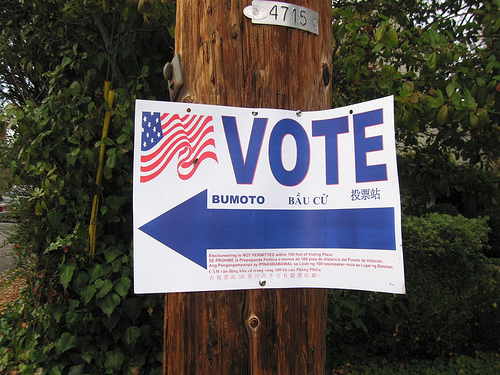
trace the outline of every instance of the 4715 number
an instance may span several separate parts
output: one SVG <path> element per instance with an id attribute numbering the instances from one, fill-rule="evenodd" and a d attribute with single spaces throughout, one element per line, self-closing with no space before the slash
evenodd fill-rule
<path id="1" fill-rule="evenodd" d="M 275 5 L 270 9 L 269 14 L 271 16 L 273 16 L 276 21 L 280 21 L 286 24 L 295 24 L 293 25 L 299 24 L 304 27 L 307 25 L 307 13 L 305 9 L 298 9 L 292 6 L 291 11 L 289 6 L 281 5 L 282 6 Z"/>

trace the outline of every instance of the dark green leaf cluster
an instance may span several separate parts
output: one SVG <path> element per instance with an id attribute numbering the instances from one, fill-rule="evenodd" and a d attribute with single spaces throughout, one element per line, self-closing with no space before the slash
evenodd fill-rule
<path id="1" fill-rule="evenodd" d="M 115 373 L 141 371 L 153 373 L 161 368 L 162 298 L 156 295 L 142 296 L 134 295 L 132 289 L 132 217 L 131 213 L 134 103 L 136 98 L 151 99 L 167 99 L 167 84 L 161 79 L 163 65 L 172 58 L 175 9 L 172 4 L 144 5 L 138 13 L 136 1 L 7 0 L 0 5 L 2 29 L 0 39 L 0 82 L 3 101 L 2 118 L 8 125 L 11 142 L 5 156 L 18 185 L 26 191 L 18 230 L 13 239 L 18 256 L 18 266 L 28 279 L 18 313 L 11 312 L 2 319 L 3 330 L 0 335 L 0 373 L 17 367 L 24 374 L 34 373 L 39 368 L 44 373 L 58 374 Z M 97 250 L 94 259 L 89 256 L 89 224 L 94 194 L 100 198 L 97 228 Z M 101 143 L 106 145 L 102 184 L 95 185 Z M 104 101 L 103 86 L 108 79 L 116 93 L 112 108 Z M 107 137 L 101 140 L 105 111 L 111 111 L 111 124 Z"/>
<path id="2" fill-rule="evenodd" d="M 388 95 L 395 95 L 395 113 L 402 186 L 411 206 L 405 206 L 407 212 L 414 214 L 416 209 L 433 203 L 437 199 L 447 199 L 448 203 L 468 205 L 468 210 L 460 208 L 461 212 L 471 216 L 499 203 L 499 186 L 500 134 L 498 101 L 500 93 L 500 10 L 498 1 L 449 0 L 431 1 L 334 1 L 333 15 L 334 53 L 333 82 L 335 107 Z M 474 184 L 473 179 L 479 175 L 481 180 Z"/>
<path id="3" fill-rule="evenodd" d="M 488 222 L 491 229 L 489 236 L 489 246 L 484 253 L 489 257 L 498 259 L 500 263 L 500 211 L 497 207 L 493 207 L 486 211 L 486 214 L 489 219 Z"/>
<path id="4" fill-rule="evenodd" d="M 418 359 L 401 361 L 393 363 L 385 361 L 373 361 L 369 360 L 363 363 L 348 363 L 334 370 L 333 374 L 344 374 L 359 375 L 364 374 L 369 375 L 373 374 L 382 375 L 403 375 L 426 374 L 440 374 L 444 375 L 467 374 L 496 375 L 500 370 L 500 362 L 498 356 L 493 353 L 485 353 L 479 352 L 473 356 L 462 355 L 460 354 L 450 356 L 450 358 L 438 358 L 431 360 L 424 360 Z"/>
<path id="5" fill-rule="evenodd" d="M 500 337 L 496 334 L 500 329 L 500 273 L 486 262 L 483 252 L 489 230 L 486 219 L 467 219 L 461 215 L 453 216 L 435 213 L 420 217 L 406 217 L 403 223 L 403 236 L 407 295 L 401 295 L 348 291 L 335 291 L 330 298 L 329 313 L 330 331 L 328 337 L 329 359 L 333 367 L 348 361 L 362 361 L 368 358 L 383 358 L 393 362 L 406 361 L 412 358 L 430 359 L 438 357 L 444 358 L 454 353 L 474 353 L 475 349 L 496 350 L 500 343 Z"/>

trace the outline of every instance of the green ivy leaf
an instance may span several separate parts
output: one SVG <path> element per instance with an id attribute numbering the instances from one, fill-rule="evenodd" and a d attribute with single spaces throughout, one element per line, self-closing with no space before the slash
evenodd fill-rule
<path id="1" fill-rule="evenodd" d="M 58 304 L 57 305 L 53 305 L 51 308 L 51 312 L 53 317 L 56 321 L 56 322 L 60 322 L 61 319 L 63 314 L 63 309 L 62 305 Z"/>
<path id="2" fill-rule="evenodd" d="M 114 288 L 117 293 L 122 297 L 126 296 L 127 295 L 132 283 L 129 277 L 121 277 L 114 281 Z"/>
<path id="3" fill-rule="evenodd" d="M 120 320 L 120 314 L 119 312 L 115 310 L 109 317 L 105 317 L 102 321 L 104 326 L 111 332 L 116 326 Z"/>
<path id="4" fill-rule="evenodd" d="M 108 352 L 106 353 L 106 357 L 105 366 L 107 370 L 111 370 L 112 371 L 117 372 L 121 369 L 122 363 L 123 363 L 125 359 L 125 355 L 122 353 L 118 351 L 114 351 L 112 352 Z"/>
<path id="5" fill-rule="evenodd" d="M 132 347 L 134 346 L 137 340 L 140 337 L 141 333 L 140 327 L 133 326 L 129 327 L 125 330 L 124 340 L 126 344 Z"/>
<path id="6" fill-rule="evenodd" d="M 127 299 L 123 302 L 123 309 L 125 313 L 132 321 L 136 321 L 140 314 L 143 304 L 142 300 L 136 297 L 131 298 Z"/>
<path id="7" fill-rule="evenodd" d="M 84 375 L 84 364 L 78 364 L 80 365 L 75 365 L 70 368 L 68 374 L 69 375 Z"/>
<path id="8" fill-rule="evenodd" d="M 89 283 L 92 283 L 96 281 L 96 280 L 105 276 L 105 272 L 104 267 L 100 264 L 96 264 L 90 273 L 90 278 Z"/>
<path id="9" fill-rule="evenodd" d="M 122 256 L 122 250 L 118 248 L 114 248 L 107 250 L 104 254 L 105 258 L 107 263 L 111 263 L 117 259 L 121 254 Z"/>
<path id="10" fill-rule="evenodd" d="M 152 331 L 152 327 L 149 325 L 142 325 L 141 328 L 141 337 L 145 339 L 150 336 Z"/>
<path id="11" fill-rule="evenodd" d="M 74 326 L 72 325 L 77 324 L 79 319 L 80 315 L 78 312 L 72 311 L 68 311 L 65 316 L 66 325 L 69 327 Z"/>
<path id="12" fill-rule="evenodd" d="M 62 375 L 62 366 L 60 365 L 56 365 L 52 367 L 51 366 L 49 373 L 51 375 Z"/>
<path id="13" fill-rule="evenodd" d="M 90 364 L 94 356 L 92 352 L 83 352 L 81 356 L 82 358 L 85 362 Z"/>
<path id="14" fill-rule="evenodd" d="M 104 279 L 98 278 L 100 279 L 97 279 L 94 283 L 94 285 L 97 287 L 95 288 L 101 289 L 104 284 Z"/>
<path id="15" fill-rule="evenodd" d="M 97 290 L 95 286 L 94 285 L 90 285 L 86 287 L 85 287 L 80 290 L 80 294 L 82 298 L 84 305 L 87 305 L 93 297 L 95 294 Z"/>
<path id="16" fill-rule="evenodd" d="M 72 279 L 74 272 L 76 268 L 75 265 L 71 264 L 63 264 L 59 266 L 59 274 L 61 283 L 65 289 L 67 288 Z"/>
<path id="17" fill-rule="evenodd" d="M 78 271 L 73 277 L 73 282 L 72 287 L 78 290 L 88 285 L 89 276 L 87 272 L 82 270 Z"/>
<path id="18" fill-rule="evenodd" d="M 64 332 L 61 336 L 56 345 L 56 353 L 58 356 L 63 353 L 77 346 L 77 337 L 72 335 L 68 332 Z"/>
<path id="19" fill-rule="evenodd" d="M 113 287 L 113 283 L 109 280 L 104 280 L 103 284 L 100 288 L 99 292 L 97 296 L 99 298 L 101 298 L 105 296 L 111 291 Z"/>
<path id="20" fill-rule="evenodd" d="M 109 317 L 113 312 L 120 302 L 120 298 L 118 294 L 111 292 L 113 293 L 108 293 L 105 297 L 99 300 L 98 301 L 98 305 L 105 314 Z"/>

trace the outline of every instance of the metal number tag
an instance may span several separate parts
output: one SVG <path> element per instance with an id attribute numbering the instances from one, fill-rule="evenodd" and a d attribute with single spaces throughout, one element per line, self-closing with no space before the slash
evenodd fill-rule
<path id="1" fill-rule="evenodd" d="M 318 19 L 319 17 L 317 12 L 301 6 L 287 3 L 272 1 L 260 1 L 254 0 L 251 5 L 244 8 L 243 14 L 251 19 L 253 24 L 262 24 L 284 26 L 299 29 L 319 35 Z"/>

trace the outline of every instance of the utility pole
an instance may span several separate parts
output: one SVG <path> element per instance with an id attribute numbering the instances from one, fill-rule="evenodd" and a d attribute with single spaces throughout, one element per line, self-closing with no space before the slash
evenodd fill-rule
<path id="1" fill-rule="evenodd" d="M 332 101 L 331 78 L 332 59 L 331 2 L 326 0 L 300 0 L 290 2 L 318 12 L 318 34 L 284 26 L 255 24 L 243 14 L 244 8 L 251 4 L 251 0 L 198 0 L 177 0 L 176 49 L 182 60 L 183 85 L 176 96 L 176 101 L 255 108 L 275 108 L 307 111 L 329 109 Z M 166 294 L 165 300 L 165 353 L 164 373 L 171 375 L 236 375 L 240 374 L 265 375 L 293 375 L 308 374 L 323 375 L 325 370 L 327 290 L 323 289 L 261 289 L 255 290 Z"/>

